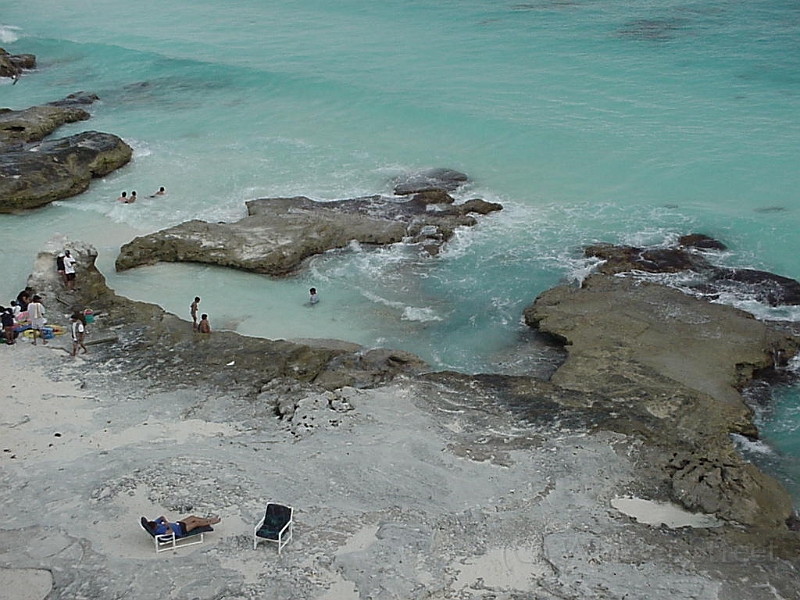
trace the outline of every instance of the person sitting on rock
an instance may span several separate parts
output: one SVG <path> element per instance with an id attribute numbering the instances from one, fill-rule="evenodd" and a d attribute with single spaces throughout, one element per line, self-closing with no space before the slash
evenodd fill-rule
<path id="1" fill-rule="evenodd" d="M 219 523 L 222 520 L 218 517 L 204 518 L 191 515 L 174 523 L 170 523 L 164 516 L 160 516 L 156 520 L 147 522 L 149 526 L 156 535 L 170 534 L 173 531 L 176 537 L 183 537 L 193 530 L 200 527 L 205 527 Z"/>
<path id="2" fill-rule="evenodd" d="M 17 295 L 16 301 L 20 307 L 21 312 L 27 311 L 30 300 L 33 290 L 31 287 L 27 287 Z"/>
<path id="3" fill-rule="evenodd" d="M 207 314 L 202 314 L 201 319 L 196 330 L 201 333 L 209 334 L 211 333 L 211 329 Z"/>

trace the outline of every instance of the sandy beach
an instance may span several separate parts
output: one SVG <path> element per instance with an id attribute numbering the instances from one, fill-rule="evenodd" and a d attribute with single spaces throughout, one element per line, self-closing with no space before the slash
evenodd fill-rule
<path id="1" fill-rule="evenodd" d="M 616 434 L 527 427 L 500 408 L 453 394 L 430 382 L 405 379 L 371 390 L 314 391 L 283 381 L 273 391 L 302 396 L 289 423 L 250 399 L 229 395 L 214 386 L 157 383 L 120 374 L 120 359 L 95 346 L 86 357 L 70 358 L 65 350 L 69 340 L 61 336 L 45 347 L 24 341 L 1 349 L 5 371 L 2 392 L 2 497 L 6 517 L 0 542 L 0 581 L 4 597 L 27 600 L 50 598 L 318 598 L 350 600 L 370 598 L 793 598 L 798 592 L 780 572 L 793 566 L 767 551 L 743 545 L 738 551 L 717 521 L 704 517 L 629 496 L 644 492 L 633 478 L 631 439 Z M 178 518 L 189 513 L 220 516 L 223 520 L 201 545 L 156 555 L 151 538 L 138 526 L 140 516 Z M 270 499 L 295 507 L 294 538 L 279 557 L 273 545 L 252 546 L 252 530 Z"/>

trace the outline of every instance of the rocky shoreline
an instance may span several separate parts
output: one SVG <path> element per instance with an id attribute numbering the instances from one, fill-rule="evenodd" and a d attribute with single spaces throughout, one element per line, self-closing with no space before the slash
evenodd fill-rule
<path id="1" fill-rule="evenodd" d="M 798 339 L 731 308 L 709 303 L 663 286 L 597 273 L 580 287 L 560 286 L 541 294 L 526 312 L 527 320 L 566 349 L 566 359 L 551 378 L 433 372 L 413 355 L 332 342 L 310 345 L 250 338 L 224 331 L 204 336 L 161 308 L 116 296 L 94 267 L 95 249 L 79 242 L 68 242 L 83 268 L 77 294 L 65 294 L 52 269 L 52 255 L 66 240 L 56 240 L 39 255 L 29 283 L 44 295 L 51 315 L 91 306 L 96 315 L 88 360 L 51 369 L 56 381 L 77 377 L 96 403 L 98 428 L 142 432 L 141 419 L 161 432 L 159 413 L 176 426 L 189 423 L 205 442 L 170 441 L 111 443 L 85 423 L 57 445 L 77 448 L 58 460 L 38 459 L 16 447 L 13 461 L 4 456 L 5 505 L 20 501 L 10 493 L 23 475 L 38 499 L 21 492 L 30 506 L 52 501 L 52 491 L 39 479 L 56 467 L 72 473 L 71 491 L 84 501 L 54 514 L 63 525 L 36 524 L 17 510 L 0 546 L 4 570 L 51 573 L 50 597 L 104 597 L 117 592 L 152 597 L 132 573 L 144 563 L 175 580 L 174 568 L 204 565 L 193 581 L 172 583 L 175 594 L 203 598 L 312 597 L 327 598 L 518 597 L 521 593 L 543 598 L 633 597 L 768 598 L 772 588 L 785 598 L 795 597 L 800 535 L 794 531 L 790 499 L 778 483 L 739 458 L 728 434 L 757 435 L 739 391 L 752 377 L 773 367 L 777 349 L 787 357 L 797 352 Z M 213 546 L 154 564 L 134 529 L 122 525 L 122 549 L 62 520 L 87 510 L 131 520 L 130 506 L 152 503 L 171 512 L 218 511 L 229 528 Z M 276 492 L 300 510 L 297 538 L 279 563 L 248 550 L 247 525 L 258 514 L 258 499 Z M 631 497 L 680 505 L 715 525 L 653 527 L 612 507 Z M 37 558 L 33 548 L 17 553 L 15 540 L 33 535 L 49 544 L 48 558 Z M 75 545 L 88 535 L 92 549 L 74 562 Z M 257 484 L 261 464 L 270 474 Z"/>
<path id="2" fill-rule="evenodd" d="M 156 306 L 115 295 L 95 266 L 97 250 L 78 240 L 54 239 L 38 255 L 28 284 L 42 295 L 52 323 L 90 307 L 94 313 L 88 358 L 55 365 L 25 345 L 6 398 L 1 496 L 9 512 L 0 544 L 0 583 L 25 574 L 49 580 L 42 598 L 164 597 L 151 578 L 168 577 L 171 597 L 216 598 L 624 598 L 775 598 L 798 598 L 800 535 L 790 496 L 780 483 L 740 457 L 730 435 L 759 436 L 741 391 L 755 379 L 767 376 L 799 353 L 800 336 L 735 309 L 707 301 L 732 286 L 747 286 L 758 299 L 773 304 L 800 304 L 800 283 L 770 274 L 715 268 L 702 252 L 719 247 L 715 240 L 691 235 L 677 248 L 657 251 L 600 244 L 585 251 L 600 264 L 580 286 L 560 285 L 532 300 L 524 321 L 564 354 L 551 377 L 435 372 L 414 354 L 327 340 L 300 343 L 246 337 L 232 332 L 195 333 L 186 322 Z M 395 194 L 321 203 L 302 196 L 248 201 L 248 216 L 236 223 L 190 222 L 131 241 L 122 248 L 115 267 L 120 270 L 161 261 L 203 262 L 278 276 L 294 273 L 309 256 L 350 244 L 414 243 L 433 256 L 455 231 L 502 207 L 476 198 L 458 205 L 450 194 L 466 181 L 465 174 L 436 169 L 395 183 Z M 86 119 L 93 96 L 78 95 L 44 107 L 0 113 L 0 212 L 18 211 L 81 193 L 91 179 L 128 163 L 132 149 L 114 135 L 88 132 L 56 141 L 42 141 L 62 124 Z M 137 511 L 221 512 L 226 528 L 206 547 L 155 564 L 135 526 Z M 266 500 L 278 495 L 299 508 L 297 540 L 280 562 L 249 552 L 249 530 Z M 685 510 L 689 526 L 660 526 L 617 508 L 623 498 Z M 81 267 L 77 293 L 66 293 L 53 267 L 56 253 L 68 245 Z M 635 277 L 639 273 L 691 272 L 698 277 L 692 295 Z M 52 392 L 30 393 L 24 375 L 31 364 L 47 371 Z"/>
<path id="3" fill-rule="evenodd" d="M 770 326 L 737 309 L 696 298 L 668 287 L 600 273 L 590 276 L 579 288 L 563 285 L 543 293 L 525 312 L 525 321 L 566 350 L 566 359 L 547 382 L 533 378 L 486 375 L 483 379 L 497 382 L 492 394 L 501 399 L 513 389 L 511 403 L 533 414 L 579 422 L 588 430 L 601 429 L 636 437 L 644 444 L 643 457 L 665 499 L 679 503 L 690 510 L 709 513 L 744 525 L 781 530 L 793 516 L 791 499 L 781 485 L 740 458 L 729 436 L 734 433 L 756 438 L 758 434 L 741 392 L 756 376 L 763 377 L 799 352 L 800 337 Z M 318 341 L 307 344 L 251 338 L 230 332 L 217 332 L 211 345 L 187 330 L 183 321 L 150 304 L 129 301 L 112 293 L 95 267 L 96 250 L 82 243 L 69 243 L 80 263 L 86 266 L 78 296 L 66 296 L 51 268 L 52 256 L 64 242 L 60 240 L 41 253 L 29 283 L 46 294 L 49 302 L 70 303 L 69 310 L 92 307 L 104 328 L 114 332 L 131 372 L 150 378 L 170 380 L 178 376 L 230 389 L 233 384 L 245 396 L 258 398 L 262 388 L 285 378 L 331 391 L 343 387 L 369 388 L 389 383 L 398 376 L 440 379 L 419 358 L 404 352 L 363 348 L 343 342 Z M 453 381 L 475 385 L 477 380 L 453 373 Z M 227 365 L 230 356 L 235 356 L 235 365 Z"/>

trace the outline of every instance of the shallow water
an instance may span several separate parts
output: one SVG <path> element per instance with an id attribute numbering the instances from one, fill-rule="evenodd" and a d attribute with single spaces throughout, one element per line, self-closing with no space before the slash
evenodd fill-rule
<path id="1" fill-rule="evenodd" d="M 509 359 L 525 330 L 520 313 L 544 289 L 587 272 L 581 246 L 594 241 L 661 245 L 687 232 L 706 232 L 731 247 L 720 261 L 800 278 L 797 195 L 800 184 L 800 14 L 795 3 L 783 1 L 642 2 L 549 0 L 532 2 L 446 1 L 326 2 L 214 1 L 56 3 L 32 0 L 3 7 L 0 17 L 0 42 L 8 51 L 36 53 L 40 67 L 14 86 L 0 82 L 0 106 L 22 108 L 86 89 L 101 96 L 90 122 L 63 127 L 64 135 L 89 128 L 117 133 L 135 148 L 134 163 L 94 183 L 87 193 L 26 215 L 0 215 L 6 295 L 12 298 L 23 284 L 35 252 L 52 234 L 61 233 L 96 244 L 109 285 L 124 295 L 157 303 L 186 318 L 190 299 L 199 294 L 214 327 L 274 338 L 332 337 L 414 351 L 437 367 L 474 372 L 528 368 Z M 243 216 L 245 199 L 301 194 L 323 201 L 389 191 L 393 175 L 431 167 L 456 168 L 473 179 L 459 197 L 503 202 L 505 210 L 460 233 L 439 258 L 422 257 L 417 248 L 399 246 L 379 251 L 355 247 L 316 258 L 297 276 L 279 280 L 202 266 L 164 265 L 118 274 L 112 268 L 119 246 L 135 236 L 189 219 L 230 220 Z M 114 203 L 121 190 L 135 190 L 142 200 L 131 206 Z M 322 301 L 314 308 L 304 306 L 309 286 L 318 287 Z M 764 307 L 730 297 L 758 315 L 777 316 Z M 161 184 L 169 191 L 165 198 L 147 199 Z M 795 311 L 784 310 L 778 317 L 795 320 Z"/>

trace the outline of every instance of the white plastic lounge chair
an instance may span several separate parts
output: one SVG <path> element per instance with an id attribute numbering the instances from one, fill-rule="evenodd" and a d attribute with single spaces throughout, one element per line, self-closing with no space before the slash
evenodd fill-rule
<path id="1" fill-rule="evenodd" d="M 213 531 L 213 527 L 209 526 L 195 528 L 183 536 L 178 536 L 172 531 L 166 534 L 156 534 L 149 521 L 144 517 L 141 517 L 140 523 L 143 529 L 153 537 L 156 554 L 164 551 L 171 550 L 176 550 L 183 547 L 204 543 L 204 533 Z"/>
<path id="2" fill-rule="evenodd" d="M 293 508 L 288 506 L 275 503 L 268 503 L 266 507 L 265 515 L 258 524 L 254 527 L 254 551 L 257 547 L 257 544 L 261 541 L 268 541 L 278 544 L 278 552 L 280 556 L 283 547 L 292 539 L 293 517 Z"/>

